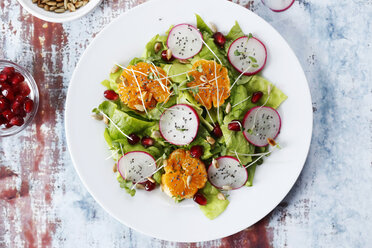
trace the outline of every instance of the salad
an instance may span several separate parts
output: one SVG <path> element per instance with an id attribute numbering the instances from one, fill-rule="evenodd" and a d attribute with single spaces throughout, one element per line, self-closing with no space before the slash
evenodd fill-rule
<path id="1" fill-rule="evenodd" d="M 105 123 L 104 137 L 112 153 L 110 157 L 115 161 L 114 170 L 121 188 L 133 197 L 138 189 L 149 191 L 159 188 L 177 202 L 193 198 L 207 218 L 213 219 L 220 215 L 228 206 L 228 191 L 252 186 L 256 168 L 263 163 L 263 159 L 279 147 L 275 140 L 280 131 L 281 123 L 280 115 L 276 110 L 287 97 L 280 89 L 258 74 L 266 65 L 267 51 L 265 45 L 251 34 L 245 34 L 237 22 L 226 35 L 216 31 L 215 25 L 208 25 L 196 14 L 196 27 L 189 24 L 180 24 L 173 26 L 163 35 L 157 35 L 148 42 L 141 57 L 133 58 L 128 65 L 115 65 L 111 71 L 108 79 L 103 81 L 105 99 L 94 111 L 93 117 Z"/>

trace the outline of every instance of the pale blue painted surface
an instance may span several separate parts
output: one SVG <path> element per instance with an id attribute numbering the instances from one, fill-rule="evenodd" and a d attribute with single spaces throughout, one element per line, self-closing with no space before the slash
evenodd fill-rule
<path id="1" fill-rule="evenodd" d="M 308 80 L 312 95 L 314 111 L 314 126 L 313 137 L 308 159 L 299 180 L 280 206 L 273 211 L 268 229 L 273 235 L 272 247 L 372 247 L 372 210 L 372 106 L 372 0 L 328 0 L 298 1 L 288 10 L 282 13 L 275 13 L 266 8 L 260 1 L 256 0 L 251 9 L 275 27 L 282 35 L 293 49 L 302 65 Z M 63 124 L 63 112 L 59 112 L 57 116 L 55 129 L 60 141 L 55 145 L 62 153 L 58 162 L 60 172 L 52 177 L 61 188 L 55 188 L 53 195 L 53 208 L 49 210 L 49 215 L 61 220 L 53 238 L 53 247 L 153 247 L 176 246 L 176 243 L 165 243 L 135 232 L 113 219 L 98 205 L 84 188 L 75 171 L 66 148 Z M 62 51 L 64 86 L 66 90 L 75 65 L 84 48 L 92 40 L 92 36 L 100 30 L 116 16 L 134 5 L 136 1 L 126 1 L 121 9 L 110 10 L 106 2 L 89 15 L 79 20 L 64 24 L 65 32 L 69 35 L 66 50 Z M 24 47 L 17 39 L 17 35 L 8 37 L 8 47 L 15 47 L 2 53 L 10 59 L 21 60 L 16 50 Z M 221 242 L 216 241 L 198 245 L 209 247 L 217 247 Z M 20 16 L 19 7 L 10 6 L 12 14 Z M 3 162 L 17 161 L 10 155 L 6 155 Z M 14 20 L 12 26 L 21 27 L 19 20 Z M 33 61 L 31 56 L 26 56 L 25 60 Z M 250 1 L 241 1 L 240 4 L 245 5 Z M 12 143 L 4 149 L 11 150 Z"/>
<path id="2" fill-rule="evenodd" d="M 370 196 L 372 192 L 372 28 L 372 1 L 321 0 L 307 1 L 296 1 L 288 11 L 281 13 L 272 12 L 258 1 L 253 4 L 252 10 L 274 26 L 282 35 L 293 49 L 302 65 L 308 80 L 312 95 L 314 111 L 314 127 L 312 143 L 308 158 L 303 171 L 295 186 L 281 205 L 273 212 L 269 226 L 273 233 L 273 247 L 372 247 L 372 200 Z M 84 247 L 88 243 L 104 246 L 111 245 L 122 246 L 123 236 L 127 247 L 144 247 L 163 246 L 162 242 L 143 235 L 129 229 L 114 220 L 100 208 L 82 186 L 74 171 L 66 153 L 66 170 L 63 175 L 74 179 L 66 190 L 75 200 L 66 202 L 66 206 L 61 206 L 59 214 L 64 219 L 64 228 L 59 234 L 61 238 L 66 238 L 62 244 Z M 205 244 L 210 246 L 219 245 L 217 241 Z"/>

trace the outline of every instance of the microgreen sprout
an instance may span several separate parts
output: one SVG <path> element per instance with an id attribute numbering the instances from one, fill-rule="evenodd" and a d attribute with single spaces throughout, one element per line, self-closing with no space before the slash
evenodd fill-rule
<path id="1" fill-rule="evenodd" d="M 147 116 L 148 116 L 148 114 L 147 110 L 145 106 L 143 97 L 140 85 L 139 84 L 136 76 L 133 70 L 133 69 L 131 70 L 134 78 L 136 82 L 140 93 L 141 101 Z"/>

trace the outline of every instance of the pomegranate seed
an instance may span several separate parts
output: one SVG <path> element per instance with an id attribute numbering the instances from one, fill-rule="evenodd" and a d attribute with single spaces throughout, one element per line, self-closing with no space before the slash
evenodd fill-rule
<path id="1" fill-rule="evenodd" d="M 118 99 L 118 95 L 115 91 L 111 90 L 108 90 L 104 91 L 104 97 L 109 100 L 113 100 L 114 101 Z"/>
<path id="2" fill-rule="evenodd" d="M 28 96 L 29 95 L 31 91 L 27 83 L 25 82 L 21 82 L 23 83 L 19 83 L 17 86 L 17 88 L 16 93 L 17 91 L 20 95 L 24 96 Z"/>
<path id="3" fill-rule="evenodd" d="M 145 190 L 147 191 L 151 191 L 155 189 L 156 185 L 156 184 L 148 180 L 144 183 Z"/>
<path id="4" fill-rule="evenodd" d="M 15 85 L 24 81 L 25 79 L 20 73 L 16 72 L 13 76 L 11 80 L 11 82 L 14 86 Z"/>
<path id="5" fill-rule="evenodd" d="M 20 114 L 23 110 L 24 106 L 24 104 L 16 101 L 15 100 L 12 104 L 11 108 L 12 112 L 16 114 Z"/>
<path id="6" fill-rule="evenodd" d="M 161 54 L 162 61 L 163 60 L 167 62 L 173 61 L 174 59 L 174 58 L 172 55 L 170 59 L 168 59 L 167 52 L 167 50 L 163 50 Z"/>
<path id="7" fill-rule="evenodd" d="M 14 113 L 10 110 L 9 109 L 5 110 L 2 114 L 9 122 L 10 120 L 14 115 Z"/>
<path id="8" fill-rule="evenodd" d="M 221 47 L 223 47 L 226 41 L 226 39 L 224 35 L 220 32 L 215 32 L 213 36 L 215 44 Z"/>
<path id="9" fill-rule="evenodd" d="M 140 140 L 140 137 L 137 135 L 133 133 L 128 136 L 132 139 L 127 138 L 129 144 L 133 145 L 137 144 Z"/>
<path id="10" fill-rule="evenodd" d="M 218 138 L 222 137 L 223 134 L 221 129 L 219 125 L 220 124 L 216 124 L 216 125 L 213 130 L 212 132 L 215 137 Z"/>
<path id="11" fill-rule="evenodd" d="M 15 101 L 22 103 L 24 102 L 26 98 L 25 97 L 21 95 L 18 95 L 15 97 Z"/>
<path id="12" fill-rule="evenodd" d="M 3 87 L 2 88 L 2 95 L 10 101 L 14 101 L 15 96 L 14 95 L 12 88 L 9 86 L 5 86 Z"/>
<path id="13" fill-rule="evenodd" d="M 34 104 L 33 100 L 30 99 L 26 97 L 24 104 L 24 110 L 26 113 L 30 113 L 33 110 Z"/>
<path id="14" fill-rule="evenodd" d="M 203 146 L 197 145 L 193 146 L 192 146 L 190 150 L 190 153 L 193 158 L 200 158 L 203 154 Z"/>
<path id="15" fill-rule="evenodd" d="M 251 102 L 255 104 L 256 103 L 260 100 L 263 95 L 263 92 L 259 91 L 255 92 L 252 94 L 252 97 Z"/>
<path id="16" fill-rule="evenodd" d="M 155 142 L 154 139 L 153 139 L 150 137 L 146 136 L 142 138 L 141 142 L 144 147 L 149 147 L 153 145 L 154 145 Z"/>
<path id="17" fill-rule="evenodd" d="M 14 74 L 15 70 L 13 67 L 5 67 L 4 69 L 3 67 L 2 73 L 6 74 L 8 77 L 9 78 Z"/>
<path id="18" fill-rule="evenodd" d="M 8 102 L 6 98 L 2 96 L 0 96 L 0 112 L 2 112 L 9 108 L 9 106 Z"/>
<path id="19" fill-rule="evenodd" d="M 0 82 L 6 82 L 7 81 L 8 77 L 5 73 L 0 73 Z"/>
<path id="20" fill-rule="evenodd" d="M 7 128 L 11 128 L 13 125 L 9 123 L 6 123 L 5 126 Z"/>
<path id="21" fill-rule="evenodd" d="M 0 126 L 7 123 L 7 121 L 5 117 L 1 115 L 0 116 Z"/>
<path id="22" fill-rule="evenodd" d="M 240 121 L 236 120 L 234 120 L 228 124 L 228 129 L 232 131 L 240 131 L 241 129 L 241 125 Z"/>
<path id="23" fill-rule="evenodd" d="M 204 195 L 198 192 L 194 195 L 193 199 L 197 204 L 201 205 L 205 205 L 207 204 L 207 200 Z"/>
<path id="24" fill-rule="evenodd" d="M 17 116 L 12 117 L 10 121 L 9 120 L 9 124 L 18 126 L 22 126 L 24 124 L 24 120 L 21 116 L 15 115 Z"/>

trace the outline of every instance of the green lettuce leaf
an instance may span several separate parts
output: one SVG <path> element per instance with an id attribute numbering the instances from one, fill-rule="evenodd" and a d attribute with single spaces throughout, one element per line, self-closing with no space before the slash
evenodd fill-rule
<path id="1" fill-rule="evenodd" d="M 197 23 L 197 27 L 200 31 L 210 33 L 208 34 L 213 35 L 213 31 L 210 28 L 198 14 L 195 14 Z"/>
<path id="2" fill-rule="evenodd" d="M 187 76 L 186 72 L 188 72 L 192 67 L 192 65 L 190 64 L 182 64 L 175 62 L 171 64 L 167 64 L 163 66 L 164 71 L 168 73 L 167 74 L 173 82 L 179 83 L 183 82 L 187 80 Z M 184 73 L 186 74 L 180 75 L 177 74 L 181 74 Z M 179 76 L 172 76 L 174 75 L 178 75 Z"/>
<path id="3" fill-rule="evenodd" d="M 119 183 L 121 188 L 125 189 L 125 191 L 133 197 L 135 195 L 136 191 L 135 189 L 130 189 L 133 187 L 133 183 L 130 181 L 126 181 L 128 180 L 123 179 L 119 172 L 117 174 L 117 180 Z"/>
<path id="4" fill-rule="evenodd" d="M 158 171 L 152 176 L 154 180 L 155 180 L 157 184 L 161 184 L 161 178 L 164 173 L 165 173 L 164 169 L 161 169 Z"/>
<path id="5" fill-rule="evenodd" d="M 114 102 L 104 101 L 99 107 L 100 110 L 109 117 L 117 126 L 110 122 L 108 126 L 108 132 L 113 141 L 114 140 L 125 138 L 125 136 L 121 133 L 123 132 L 126 134 L 137 133 L 141 134 L 147 129 L 155 125 L 155 122 L 142 120 L 134 117 L 125 112 L 118 110 L 117 106 Z"/>
<path id="6" fill-rule="evenodd" d="M 217 196 L 220 191 L 209 183 L 208 181 L 205 186 L 201 191 L 204 196 L 205 196 L 207 200 L 207 204 L 203 206 L 201 204 L 200 208 L 204 215 L 208 218 L 212 220 L 219 216 L 222 212 L 224 212 L 230 202 L 226 199 L 227 200 L 219 200 Z"/>
<path id="7" fill-rule="evenodd" d="M 226 143 L 227 153 L 233 156 L 235 151 L 239 153 L 251 154 L 255 152 L 255 147 L 247 142 L 242 132 L 235 132 L 227 129 L 228 124 L 233 120 L 238 120 L 242 121 L 247 111 L 253 107 L 262 105 L 266 100 L 268 96 L 268 87 L 271 86 L 271 92 L 270 97 L 265 106 L 269 106 L 275 108 L 279 107 L 280 105 L 287 97 L 283 92 L 261 76 L 255 75 L 249 82 L 243 85 L 236 85 L 232 90 L 230 100 L 231 105 L 233 106 L 238 103 L 224 119 L 224 123 L 221 127 L 224 137 L 224 142 Z M 244 100 L 257 91 L 262 91 L 264 94 L 258 103 L 254 104 L 249 100 Z M 238 156 L 244 165 L 252 161 L 252 158 L 248 156 Z"/>
<path id="8" fill-rule="evenodd" d="M 156 53 L 154 49 L 156 43 L 159 42 L 162 44 L 162 51 L 165 47 L 166 49 L 166 44 L 167 36 L 162 36 L 158 34 L 152 38 L 146 45 L 142 57 L 146 59 L 150 58 L 154 58 L 161 59 L 161 52 L 159 51 Z"/>
<path id="9" fill-rule="evenodd" d="M 193 146 L 195 145 L 199 145 L 203 147 L 203 154 L 201 158 L 204 160 L 208 159 L 214 155 L 211 152 L 212 147 L 211 146 L 206 140 L 206 137 L 210 135 L 206 128 L 202 125 L 199 125 L 199 128 L 197 136 L 194 141 L 190 143 L 187 147 L 187 149 L 189 149 Z"/>
<path id="10" fill-rule="evenodd" d="M 225 37 L 227 40 L 232 40 L 232 41 L 243 36 L 245 36 L 245 35 L 237 21 L 235 21 L 235 25 L 231 28 L 229 32 Z"/>

